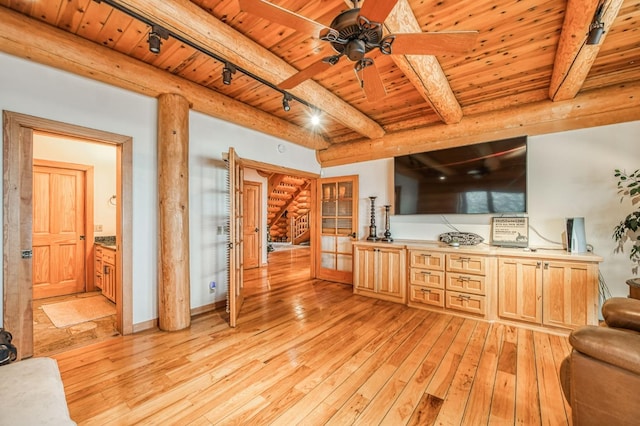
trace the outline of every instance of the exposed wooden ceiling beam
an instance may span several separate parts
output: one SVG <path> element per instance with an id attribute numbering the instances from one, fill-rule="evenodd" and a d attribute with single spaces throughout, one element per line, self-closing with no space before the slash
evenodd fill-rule
<path id="1" fill-rule="evenodd" d="M 600 2 L 592 1 L 587 3 L 582 0 L 568 0 L 564 21 L 555 60 L 549 92 L 550 99 L 557 101 L 565 100 L 574 98 L 581 88 L 599 52 L 600 48 L 619 11 L 624 0 L 615 0 L 605 1 L 604 12 L 602 19 L 604 26 L 604 33 L 598 45 L 586 45 L 589 28 Z"/>
<path id="2" fill-rule="evenodd" d="M 203 87 L 112 50 L 35 20 L 0 6 L 0 50 L 15 56 L 31 60 L 95 80 L 151 97 L 156 97 L 163 93 L 174 93 L 183 95 L 191 104 L 192 108 L 196 111 L 314 149 L 324 148 L 330 145 L 323 138 L 314 133 L 219 93 Z"/>
<path id="3" fill-rule="evenodd" d="M 440 117 L 442 121 L 449 124 L 459 122 L 463 116 L 463 112 L 436 57 L 430 55 L 412 56 L 402 55 L 391 55 L 392 59 L 421 95 L 431 106 L 434 112 Z M 399 0 L 385 21 L 385 26 L 390 33 L 396 33 L 423 32 L 407 0 Z"/>
<path id="4" fill-rule="evenodd" d="M 169 2 L 151 2 L 147 0 L 115 0 L 115 2 L 201 47 L 213 52 L 240 67 L 266 80 L 277 84 L 299 71 L 283 60 L 239 32 L 204 11 L 188 0 L 176 0 Z M 368 138 L 382 137 L 385 130 L 377 123 L 315 82 L 309 81 L 290 90 L 291 93 L 310 102 L 338 122 Z"/>
<path id="5" fill-rule="evenodd" d="M 440 124 L 417 129 L 386 134 L 384 138 L 333 145 L 326 149 L 318 151 L 317 156 L 322 167 L 341 165 L 457 146 L 468 145 L 489 140 L 493 140 L 525 135 L 531 136 L 605 125 L 640 120 L 640 82 L 616 86 L 584 92 L 573 99 L 554 102 L 546 100 L 496 111 L 465 116 L 458 124 Z"/>

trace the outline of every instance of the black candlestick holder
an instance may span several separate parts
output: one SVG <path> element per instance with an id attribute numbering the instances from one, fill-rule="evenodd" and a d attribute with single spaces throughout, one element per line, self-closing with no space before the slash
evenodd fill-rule
<path id="1" fill-rule="evenodd" d="M 369 197 L 371 204 L 371 215 L 369 231 L 369 235 L 366 240 L 372 241 L 376 241 L 378 240 L 375 221 L 375 202 L 376 196 L 371 196 Z"/>
<path id="2" fill-rule="evenodd" d="M 386 205 L 384 206 L 385 210 L 385 229 L 384 236 L 385 237 L 380 240 L 387 242 L 393 242 L 393 239 L 391 238 L 390 225 L 390 205 Z"/>

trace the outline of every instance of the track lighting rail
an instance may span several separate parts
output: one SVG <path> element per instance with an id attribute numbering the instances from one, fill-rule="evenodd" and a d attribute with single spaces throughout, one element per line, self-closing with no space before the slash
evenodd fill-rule
<path id="1" fill-rule="evenodd" d="M 283 108 L 286 112 L 290 110 L 289 101 L 293 100 L 304 105 L 315 112 L 319 111 L 318 108 L 304 100 L 280 88 L 276 85 L 251 72 L 231 63 L 227 60 L 195 43 L 156 24 L 145 17 L 121 5 L 117 1 L 109 0 L 92 0 L 98 3 L 105 3 L 133 18 L 147 25 L 151 28 L 150 34 L 153 33 L 165 39 L 169 36 L 185 44 L 219 62 L 224 64 L 223 75 L 223 83 L 226 85 L 231 84 L 232 75 L 237 71 L 283 95 Z M 147 41 L 150 43 L 150 51 L 156 54 L 160 52 L 160 39 L 154 35 L 153 46 L 151 40 L 151 35 Z"/>

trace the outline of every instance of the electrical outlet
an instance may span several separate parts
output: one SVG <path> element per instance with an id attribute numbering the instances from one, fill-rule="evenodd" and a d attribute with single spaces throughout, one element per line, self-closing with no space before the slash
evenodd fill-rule
<path id="1" fill-rule="evenodd" d="M 103 230 L 103 225 L 99 224 L 98 224 L 94 226 L 94 231 L 97 232 L 102 232 Z"/>
<path id="2" fill-rule="evenodd" d="M 210 293 L 215 293 L 216 289 L 216 283 L 215 281 L 211 281 L 209 284 L 209 287 Z"/>

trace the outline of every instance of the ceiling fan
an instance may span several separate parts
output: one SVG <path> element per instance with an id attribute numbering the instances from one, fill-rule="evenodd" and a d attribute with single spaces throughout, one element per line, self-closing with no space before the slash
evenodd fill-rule
<path id="1" fill-rule="evenodd" d="M 471 49 L 478 35 L 478 31 L 457 31 L 383 34 L 383 22 L 399 0 L 366 0 L 360 9 L 358 0 L 353 1 L 354 8 L 343 11 L 327 26 L 265 0 L 239 0 L 240 7 L 244 11 L 283 25 L 330 43 L 337 54 L 326 57 L 293 75 L 278 85 L 280 89 L 288 90 L 333 66 L 344 56 L 355 63 L 354 69 L 366 96 L 369 101 L 376 101 L 387 94 L 373 59 L 364 55 L 375 49 L 386 55 L 429 55 L 449 53 L 464 53 Z"/>

